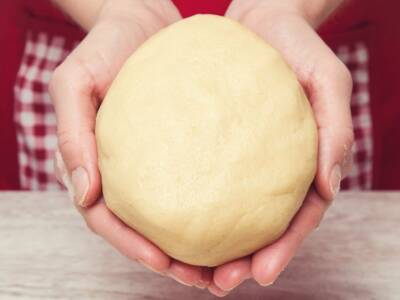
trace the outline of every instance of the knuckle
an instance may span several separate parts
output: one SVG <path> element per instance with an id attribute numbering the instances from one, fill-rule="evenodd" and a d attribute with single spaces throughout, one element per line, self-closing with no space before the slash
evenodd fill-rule
<path id="1" fill-rule="evenodd" d="M 59 130 L 57 136 L 58 134 L 58 146 L 62 154 L 64 154 L 68 153 L 72 151 L 78 147 L 77 143 L 75 141 L 77 140 L 72 132 L 68 130 Z"/>
<path id="2" fill-rule="evenodd" d="M 87 61 L 80 59 L 78 55 L 73 52 L 64 62 L 54 69 L 50 78 L 49 83 L 49 92 L 52 99 L 53 103 L 59 98 L 63 97 L 63 92 L 66 90 L 73 90 L 77 94 L 90 90 L 94 89 L 94 81 L 95 75 L 89 72 L 91 69 L 86 65 L 88 65 Z M 97 60 L 102 59 L 97 54 L 97 50 L 94 54 Z"/>
<path id="3" fill-rule="evenodd" d="M 352 87 L 353 82 L 351 73 L 345 64 L 337 58 L 327 60 L 320 64 L 313 69 L 309 76 L 314 88 L 317 89 L 322 89 L 325 87 L 329 87 L 329 89 L 339 89 L 345 92 L 350 98 Z"/>

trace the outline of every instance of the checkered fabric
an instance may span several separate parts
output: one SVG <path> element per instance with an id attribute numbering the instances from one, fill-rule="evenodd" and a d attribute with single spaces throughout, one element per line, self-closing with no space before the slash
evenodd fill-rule
<path id="1" fill-rule="evenodd" d="M 342 45 L 336 49 L 337 55 L 350 70 L 352 74 L 353 82 L 353 92 L 351 102 L 352 117 L 354 128 L 355 138 L 355 142 L 352 155 L 353 163 L 353 167 L 348 177 L 342 183 L 342 189 L 363 190 L 372 188 L 372 172 L 373 150 L 372 122 L 370 108 L 369 75 L 369 54 L 367 45 L 362 42 L 356 42 L 350 45 Z"/>
<path id="2" fill-rule="evenodd" d="M 21 187 L 25 189 L 40 190 L 61 189 L 55 178 L 53 167 L 53 157 L 57 142 L 56 133 L 56 119 L 47 90 L 50 77 L 52 72 L 58 64 L 60 64 L 77 43 L 71 44 L 60 36 L 51 37 L 44 33 L 34 34 L 29 32 L 20 69 L 18 73 L 15 89 L 15 120 L 17 131 L 17 137 L 19 150 L 18 154 L 20 169 L 20 177 Z M 364 43 L 355 43 L 351 45 L 344 45 L 335 49 L 339 57 L 348 67 L 352 72 L 354 83 L 354 90 L 351 103 L 353 119 L 355 130 L 355 145 L 353 155 L 354 166 L 348 178 L 343 181 L 342 189 L 370 189 L 372 184 L 372 128 L 369 102 L 368 49 Z"/>
<path id="3" fill-rule="evenodd" d="M 61 188 L 54 175 L 53 158 L 57 143 L 56 132 L 56 120 L 55 115 L 48 92 L 48 85 L 52 72 L 60 62 L 64 60 L 67 55 L 72 49 L 74 45 L 68 45 L 64 37 L 58 36 L 52 37 L 44 33 L 38 33 L 28 32 L 24 53 L 14 89 L 15 100 L 14 119 L 16 125 L 20 181 L 21 189 L 40 190 L 52 190 Z"/>

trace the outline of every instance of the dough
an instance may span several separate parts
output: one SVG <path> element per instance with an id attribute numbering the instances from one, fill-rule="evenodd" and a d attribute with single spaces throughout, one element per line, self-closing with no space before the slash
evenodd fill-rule
<path id="1" fill-rule="evenodd" d="M 128 59 L 110 88 L 98 113 L 96 132 L 104 196 L 107 206 L 128 225 L 150 240 L 173 258 L 193 265 L 214 266 L 250 254 L 280 237 L 301 205 L 316 172 L 317 142 L 317 131 L 311 108 L 300 84 L 279 53 L 255 34 L 233 21 L 226 18 L 208 15 L 199 15 L 181 21 L 161 31 L 146 42 Z"/>

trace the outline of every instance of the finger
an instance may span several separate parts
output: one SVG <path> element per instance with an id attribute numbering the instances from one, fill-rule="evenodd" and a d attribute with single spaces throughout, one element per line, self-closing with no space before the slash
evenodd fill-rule
<path id="1" fill-rule="evenodd" d="M 217 287 L 224 291 L 231 291 L 240 284 L 247 279 L 251 278 L 251 257 L 244 257 L 246 258 L 239 259 L 235 261 L 230 262 L 216 268 L 214 274 L 213 281 Z"/>
<path id="2" fill-rule="evenodd" d="M 212 294 L 218 297 L 224 297 L 228 295 L 230 293 L 226 291 L 224 291 L 217 286 L 213 283 L 211 283 L 208 287 L 208 291 Z"/>
<path id="3" fill-rule="evenodd" d="M 342 164 L 342 179 L 346 178 L 350 173 L 353 166 L 354 160 L 354 141 L 349 148 L 345 146 L 344 157 Z"/>
<path id="4" fill-rule="evenodd" d="M 79 211 L 83 216 L 89 228 L 94 232 L 101 236 L 112 245 L 121 253 L 132 260 L 137 260 L 153 271 L 164 274 L 170 265 L 170 258 L 157 247 L 132 229 L 127 226 L 114 215 L 106 206 L 103 200 L 101 200 L 89 208 L 84 208 L 77 206 Z"/>
<path id="5" fill-rule="evenodd" d="M 67 190 L 71 199 L 73 198 L 72 189 L 72 185 L 68 171 L 60 152 L 57 147 L 55 152 L 54 159 L 53 164 L 54 162 L 54 171 L 57 179 L 59 183 L 61 183 Z"/>
<path id="6" fill-rule="evenodd" d="M 203 267 L 202 270 L 202 276 L 201 280 L 196 286 L 196 287 L 203 289 L 207 287 L 212 283 L 213 279 L 213 275 L 214 271 L 213 268 L 207 267 Z"/>
<path id="7" fill-rule="evenodd" d="M 261 285 L 266 286 L 272 284 L 278 277 L 293 257 L 303 241 L 314 229 L 318 227 L 321 220 L 328 206 L 328 202 L 323 199 L 312 189 L 307 196 L 300 210 L 296 215 L 288 229 L 282 237 L 277 241 L 254 254 L 252 261 L 252 273 L 255 280 Z"/>
<path id="8" fill-rule="evenodd" d="M 339 191 L 341 181 L 349 171 L 350 167 L 351 159 L 349 158 L 354 138 L 350 108 L 351 86 L 351 79 L 346 70 L 345 71 L 340 64 L 331 68 L 326 66 L 324 71 L 323 65 L 316 68 L 310 78 L 309 84 L 312 104 L 316 120 L 318 126 L 319 140 L 318 168 L 315 183 L 320 194 L 326 199 L 332 200 Z M 328 75 L 321 75 L 326 71 Z"/>
<path id="9" fill-rule="evenodd" d="M 64 160 L 72 186 L 68 189 L 79 205 L 86 206 L 96 200 L 100 194 L 100 177 L 97 165 L 97 157 L 95 137 L 94 133 L 95 119 L 98 103 L 96 92 L 94 90 L 97 84 L 91 75 L 78 59 L 81 56 L 82 46 L 79 46 L 61 66 L 57 68 L 53 74 L 50 84 L 49 89 L 57 117 L 59 148 Z"/>
<path id="10" fill-rule="evenodd" d="M 287 33 L 285 42 L 274 36 L 275 43 L 298 76 L 309 97 L 313 110 L 318 130 L 318 167 L 315 182 L 318 191 L 323 198 L 331 200 L 335 197 L 339 190 L 341 181 L 350 167 L 350 155 L 354 137 L 350 106 L 352 87 L 351 75 L 347 69 L 307 23 L 303 20 L 296 20 L 285 30 L 291 33 L 289 39 Z M 300 52 L 292 50 L 299 47 L 300 43 L 307 43 Z"/>
<path id="11" fill-rule="evenodd" d="M 350 73 L 314 31 L 303 19 L 298 22 L 294 21 L 286 31 L 291 33 L 285 42 L 274 36 L 277 41 L 276 44 L 297 75 L 302 84 L 305 88 L 312 106 L 318 130 L 318 167 L 315 182 L 318 191 L 323 198 L 331 200 L 335 197 L 340 188 L 340 182 L 349 168 L 349 161 L 348 156 L 351 152 L 353 140 L 353 128 L 350 107 L 350 103 L 352 88 L 352 81 Z M 292 50 L 299 47 L 300 43 L 307 43 L 300 52 Z"/>
<path id="12" fill-rule="evenodd" d="M 174 260 L 173 259 L 166 274 L 173 279 L 182 284 L 188 286 L 192 286 L 204 284 L 202 281 L 202 267 L 189 265 L 185 263 Z"/>
<path id="13" fill-rule="evenodd" d="M 126 59 L 145 38 L 142 32 L 135 33 L 136 28 L 122 29 L 104 22 L 96 25 L 82 42 L 54 72 L 50 83 L 49 89 L 57 117 L 59 148 L 66 165 L 72 184 L 72 192 L 77 203 L 82 206 L 88 206 L 98 199 L 101 191 L 100 176 L 97 164 L 97 158 L 96 143 L 94 131 L 96 114 L 100 101 L 103 97 L 109 85 Z"/>

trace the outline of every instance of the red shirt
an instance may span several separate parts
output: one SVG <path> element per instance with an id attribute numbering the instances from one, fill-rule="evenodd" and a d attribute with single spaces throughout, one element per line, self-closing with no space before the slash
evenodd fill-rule
<path id="1" fill-rule="evenodd" d="M 400 189 L 400 183 L 400 128 L 400 91 L 397 87 L 400 73 L 400 28 L 397 15 L 400 10 L 400 2 L 396 0 L 387 0 L 384 4 L 378 0 L 354 0 L 343 8 L 320 29 L 320 33 L 327 43 L 333 47 L 347 40 L 361 39 L 367 43 L 370 49 L 371 57 L 370 63 L 371 85 L 371 104 L 373 124 L 374 148 L 373 173 L 373 189 Z M 46 0 L 25 1 L 21 0 L 2 0 L 0 4 L 0 57 L 2 69 L 0 85 L 0 189 L 11 189 L 18 188 L 18 171 L 17 152 L 13 119 L 13 87 L 16 73 L 20 63 L 26 29 L 36 27 L 46 31 L 58 31 L 64 35 L 70 35 L 79 39 L 84 35 L 73 22 L 66 20 L 64 16 Z M 199 1 L 173 0 L 184 17 L 199 13 L 211 13 L 223 15 L 231 0 L 205 0 Z"/>

